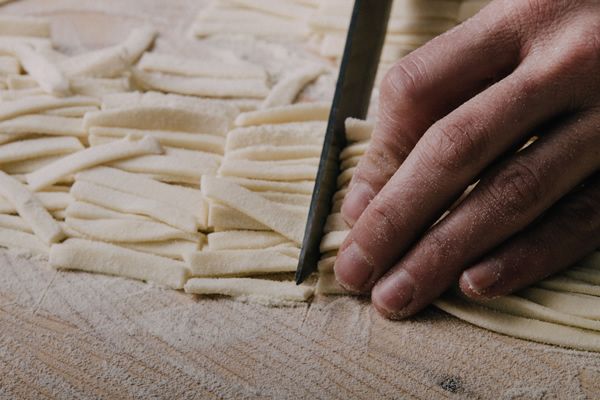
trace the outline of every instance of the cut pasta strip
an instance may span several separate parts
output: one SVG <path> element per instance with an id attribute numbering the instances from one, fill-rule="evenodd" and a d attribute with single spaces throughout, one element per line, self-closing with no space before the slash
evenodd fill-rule
<path id="1" fill-rule="evenodd" d="M 83 128 L 83 120 L 80 118 L 68 118 L 59 116 L 43 115 L 25 115 L 0 122 L 0 132 L 7 134 L 19 134 L 30 133 L 61 136 L 72 136 L 80 138 L 84 138 L 87 134 Z"/>
<path id="2" fill-rule="evenodd" d="M 241 278 L 219 278 L 215 279 L 205 278 L 192 278 L 185 284 L 185 292 L 190 293 L 204 295 L 212 295 L 210 294 L 238 297 L 242 296 L 264 298 L 267 300 L 273 299 L 287 301 L 296 301 L 300 302 L 308 300 L 313 294 L 313 290 L 310 286 L 302 285 L 297 286 L 293 281 L 274 281 L 261 279 Z"/>
<path id="3" fill-rule="evenodd" d="M 235 231 L 216 232 L 211 233 L 207 236 L 208 242 L 208 250 L 214 251 L 219 250 L 261 249 L 288 243 L 288 239 L 279 234 L 274 232 L 256 231 L 241 231 L 237 230 Z M 2 222 L 0 218 L 0 227 Z"/>
<path id="4" fill-rule="evenodd" d="M 238 149 L 243 149 L 252 146 L 261 146 L 267 144 L 271 146 L 294 146 L 305 145 L 322 146 L 325 134 L 326 124 L 322 122 L 312 122 L 308 123 L 291 123 L 279 125 L 267 125 L 234 129 L 227 134 L 226 148 L 226 152 Z"/>
<path id="5" fill-rule="evenodd" d="M 127 193 L 165 203 L 194 215 L 202 227 L 206 227 L 207 220 L 207 212 L 204 199 L 200 191 L 188 188 L 166 184 L 139 175 L 118 170 L 113 168 L 102 167 L 98 167 L 93 169 L 79 173 L 76 177 L 78 181 L 85 181 L 100 185 Z"/>
<path id="6" fill-rule="evenodd" d="M 19 231 L 31 234 L 33 234 L 33 231 L 30 226 L 22 217 L 13 215 L 0 215 L 0 228 L 6 229 L 10 229 Z"/>
<path id="7" fill-rule="evenodd" d="M 327 103 L 301 103 L 297 104 L 276 107 L 239 114 L 234 123 L 238 126 L 262 125 L 267 124 L 280 124 L 294 122 L 319 121 L 326 121 L 329 115 L 331 104 Z"/>
<path id="8" fill-rule="evenodd" d="M 356 157 L 351 157 L 346 159 L 341 162 L 340 166 L 341 170 L 346 170 L 348 169 L 357 167 L 359 163 L 362 156 L 354 156 Z"/>
<path id="9" fill-rule="evenodd" d="M 119 75 L 128 69 L 141 56 L 144 51 L 152 45 L 157 33 L 154 29 L 147 27 L 134 29 L 123 43 L 110 47 L 86 53 L 69 58 L 60 63 L 60 67 L 68 77 L 80 76 L 101 77 L 111 78 Z"/>
<path id="10" fill-rule="evenodd" d="M 0 56 L 0 75 L 6 75 L 19 74 L 21 69 L 19 61 L 15 57 L 11 56 Z"/>
<path id="11" fill-rule="evenodd" d="M 225 159 L 238 159 L 254 161 L 270 161 L 289 160 L 320 157 L 322 150 L 322 146 L 312 145 L 282 146 L 275 146 L 268 144 L 270 145 L 258 145 L 241 148 L 227 152 Z"/>
<path id="12" fill-rule="evenodd" d="M 88 238 L 108 242 L 134 243 L 145 242 L 156 242 L 172 240 L 184 240 L 197 243 L 199 240 L 199 234 L 185 232 L 162 223 L 147 220 L 131 219 L 97 219 L 89 220 L 67 217 L 65 222 L 68 227 L 77 231 Z"/>
<path id="13" fill-rule="evenodd" d="M 60 155 L 54 155 L 52 156 L 48 156 L 31 159 L 23 160 L 0 165 L 0 168 L 5 172 L 11 175 L 18 174 L 27 174 L 35 171 L 39 169 L 44 167 L 49 164 L 56 161 L 63 157 Z"/>
<path id="14" fill-rule="evenodd" d="M 69 205 L 73 198 L 68 193 L 56 192 L 39 192 L 35 194 L 35 196 L 46 210 L 53 212 L 65 209 Z M 18 212 L 15 206 L 3 198 L 0 197 L 0 213 L 9 214 L 13 214 Z M 12 177 L 16 179 L 15 176 Z"/>
<path id="15" fill-rule="evenodd" d="M 48 60 L 42 53 L 36 51 L 31 47 L 27 45 L 20 45 L 14 47 L 15 54 L 24 70 L 28 72 L 30 76 L 34 78 L 40 87 L 47 93 L 58 96 L 63 96 L 69 94 L 70 90 L 70 82 L 60 69 L 53 63 Z"/>
<path id="16" fill-rule="evenodd" d="M 346 295 L 351 294 L 341 286 L 337 281 L 333 273 L 324 273 L 319 275 L 319 278 L 315 290 L 315 294 L 326 295 Z"/>
<path id="17" fill-rule="evenodd" d="M 299 19 L 302 20 L 308 19 L 314 12 L 314 8 L 291 2 L 283 2 L 279 0 L 232 0 L 232 3 L 246 8 L 259 10 L 266 13 L 288 18 L 295 20 Z"/>
<path id="18" fill-rule="evenodd" d="M 597 331 L 600 331 L 600 321 L 597 321 L 571 315 L 558 311 L 552 309 L 520 297 L 508 295 L 482 302 L 475 301 L 476 304 L 504 313 L 558 324 Z"/>
<path id="19" fill-rule="evenodd" d="M 585 294 L 600 297 L 600 286 L 593 284 L 570 278 L 557 276 L 559 277 L 554 277 L 548 278 L 538 283 L 537 286 L 542 288 L 566 292 Z"/>
<path id="20" fill-rule="evenodd" d="M 215 175 L 218 169 L 218 162 L 210 159 L 199 154 L 197 157 L 184 159 L 180 158 L 176 155 L 152 156 L 143 156 L 116 162 L 110 164 L 110 166 L 130 172 L 152 175 L 164 178 L 170 176 L 174 178 L 170 182 L 182 182 L 177 179 L 182 179 L 185 181 L 197 183 L 203 175 Z"/>
<path id="21" fill-rule="evenodd" d="M 112 109 L 88 113 L 84 116 L 84 128 L 88 129 L 95 126 L 172 131 L 213 134 L 223 136 L 227 133 L 230 124 L 230 120 L 222 115 L 211 114 L 211 113 L 164 107 L 152 107 L 140 106 L 140 107 L 120 109 Z"/>
<path id="22" fill-rule="evenodd" d="M 111 161 L 147 154 L 161 154 L 163 150 L 158 142 L 154 138 L 146 137 L 138 141 L 134 141 L 127 138 L 111 143 L 86 149 L 69 155 L 39 170 L 27 175 L 27 180 L 32 190 L 36 191 L 40 189 L 51 185 L 57 182 L 64 177 L 94 166 L 107 163 Z"/>
<path id="23" fill-rule="evenodd" d="M 0 246 L 8 248 L 14 248 L 26 250 L 35 253 L 35 254 L 47 256 L 50 249 L 47 245 L 36 236 L 29 233 L 18 230 L 0 228 Z"/>
<path id="24" fill-rule="evenodd" d="M 180 261 L 183 261 L 183 254 L 184 254 L 200 250 L 201 243 L 195 242 L 197 243 L 181 240 L 171 240 L 173 241 L 142 243 L 119 243 L 120 246 L 133 250 L 145 253 L 153 254 L 158 256 L 165 257 Z"/>
<path id="25" fill-rule="evenodd" d="M 518 292 L 518 295 L 548 308 L 564 313 L 584 318 L 595 320 L 600 320 L 600 298 L 593 296 L 580 294 L 554 291 L 532 287 Z"/>
<path id="26" fill-rule="evenodd" d="M 358 142 L 350 145 L 343 149 L 340 155 L 340 160 L 346 160 L 353 157 L 359 157 L 363 155 L 367 151 L 369 144 L 369 140 L 364 142 Z"/>
<path id="27" fill-rule="evenodd" d="M 337 257 L 337 255 L 333 255 L 335 256 L 331 256 L 323 258 L 318 262 L 318 271 L 321 273 L 333 273 L 334 269 L 335 261 Z"/>
<path id="28" fill-rule="evenodd" d="M 224 176 L 232 176 L 280 181 L 315 180 L 318 170 L 318 164 L 308 165 L 300 162 L 292 164 L 274 161 L 255 161 L 230 159 L 223 163 L 219 169 L 219 173 Z"/>
<path id="29" fill-rule="evenodd" d="M 266 191 L 258 194 L 271 201 L 292 206 L 296 206 L 307 211 L 310 205 L 312 197 L 308 195 L 298 194 L 283 193 L 277 192 Z"/>
<path id="30" fill-rule="evenodd" d="M 220 98 L 238 97 L 247 98 L 264 98 L 270 93 L 264 79 L 257 79 L 253 78 L 247 79 L 214 78 L 200 77 L 184 77 L 176 75 L 169 75 L 157 72 L 152 72 L 134 71 L 133 78 L 137 85 L 147 90 L 156 90 L 186 95 Z"/>
<path id="31" fill-rule="evenodd" d="M 346 230 L 347 231 L 334 231 L 326 234 L 322 239 L 320 246 L 320 251 L 323 253 L 334 250 L 338 250 L 341 246 L 350 231 Z"/>
<path id="32" fill-rule="evenodd" d="M 247 189 L 257 192 L 263 192 L 267 191 L 289 193 L 312 195 L 314 187 L 314 181 L 306 181 L 284 182 L 263 180 L 232 177 L 228 177 L 227 180 Z"/>
<path id="33" fill-rule="evenodd" d="M 9 143 L 0 146 L 0 163 L 7 163 L 43 157 L 68 154 L 83 150 L 84 148 L 80 141 L 75 138 L 69 137 L 53 137 L 45 138 L 33 139 Z"/>
<path id="34" fill-rule="evenodd" d="M 24 36 L 41 37 L 46 38 L 50 37 L 50 25 L 49 21 L 45 19 L 30 17 L 2 15 L 0 18 L 0 36 Z"/>
<path id="35" fill-rule="evenodd" d="M 52 246 L 50 253 L 50 266 L 59 269 L 79 270 L 127 277 L 152 282 L 175 289 L 182 289 L 188 277 L 189 272 L 184 263 L 167 258 L 140 252 L 109 244 L 80 239 L 70 239 L 61 244 Z"/>
<path id="36" fill-rule="evenodd" d="M 324 233 L 328 233 L 336 231 L 346 231 L 350 229 L 350 226 L 346 222 L 340 213 L 333 213 L 328 216 L 324 229 Z"/>
<path id="37" fill-rule="evenodd" d="M 0 170 L 0 195 L 6 199 L 16 210 L 21 217 L 25 220 L 39 238 L 44 242 L 49 244 L 58 242 L 64 238 L 64 234 L 57 223 L 48 212 L 32 192 L 25 186 L 15 179 Z"/>
<path id="38" fill-rule="evenodd" d="M 264 101 L 261 108 L 265 109 L 274 107 L 291 105 L 305 87 L 305 86 L 317 79 L 324 72 L 324 68 L 320 65 L 310 65 L 293 72 L 279 80 L 275 86 L 271 90 L 267 97 Z"/>
<path id="39" fill-rule="evenodd" d="M 50 116 L 62 117 L 69 118 L 81 118 L 88 112 L 98 111 L 98 107 L 94 106 L 76 106 L 74 107 L 66 107 L 49 110 L 45 111 L 43 114 Z"/>
<path id="40" fill-rule="evenodd" d="M 275 250 L 253 249 L 246 249 L 242 250 L 233 250 L 205 251 L 189 253 L 184 255 L 184 259 L 193 276 L 200 277 L 243 276 L 288 272 L 294 272 L 298 264 L 298 260 L 283 254 Z"/>
<path id="41" fill-rule="evenodd" d="M 205 196 L 214 199 L 239 211 L 247 215 L 298 244 L 302 243 L 306 218 L 305 213 L 299 213 L 274 202 L 266 200 L 262 197 L 252 192 L 226 180 L 206 176 L 202 176 L 201 190 Z"/>
<path id="42" fill-rule="evenodd" d="M 200 21 L 192 25 L 191 32 L 198 37 L 202 38 L 208 36 L 221 34 L 234 35 L 249 35 L 262 37 L 265 36 L 291 37 L 306 37 L 309 33 L 309 28 L 302 22 L 285 20 L 277 21 L 272 18 L 265 18 L 262 23 L 256 20 L 248 21 L 240 21 L 233 24 L 229 21 L 216 21 L 212 22 Z"/>
<path id="43" fill-rule="evenodd" d="M 216 203 L 212 203 L 209 208 L 208 221 L 208 226 L 221 230 L 248 230 L 267 231 L 271 229 L 269 227 L 255 220 L 241 212 L 230 207 Z"/>
<path id="44" fill-rule="evenodd" d="M 600 337 L 596 332 L 522 317 L 497 312 L 465 301 L 457 298 L 444 298 L 433 302 L 437 307 L 455 316 L 472 324 L 489 330 L 518 338 L 583 350 L 600 351 Z"/>
<path id="45" fill-rule="evenodd" d="M 371 122 L 352 118 L 348 118 L 345 122 L 346 135 L 348 142 L 361 142 L 370 140 L 374 129 L 374 125 Z"/>
<path id="46" fill-rule="evenodd" d="M 102 78 L 80 77 L 75 77 L 70 80 L 72 92 L 81 95 L 99 97 L 112 93 L 117 93 L 129 91 L 131 88 L 130 79 L 129 77 L 117 78 Z"/>
<path id="47" fill-rule="evenodd" d="M 224 153 L 225 139 L 220 136 L 198 133 L 135 129 L 129 128 L 119 128 L 91 127 L 89 130 L 89 140 L 91 145 L 96 145 L 103 139 L 114 140 L 128 136 L 133 139 L 138 140 L 145 136 L 149 136 L 158 140 L 161 145 L 168 146 L 179 147 L 191 150 L 205 151 L 220 154 Z"/>
<path id="48" fill-rule="evenodd" d="M 255 78 L 260 79 L 264 82 L 267 77 L 266 72 L 263 67 L 236 59 L 235 63 L 225 63 L 221 61 L 215 61 L 200 59 L 195 59 L 168 54 L 154 53 L 145 53 L 138 64 L 138 67 L 145 71 L 153 71 L 195 77 L 233 78 L 242 79 Z"/>
<path id="49" fill-rule="evenodd" d="M 66 209 L 66 215 L 67 217 L 83 219 L 128 219 L 151 220 L 151 218 L 141 215 L 127 213 L 123 213 L 93 204 L 81 201 L 72 201 Z"/>
<path id="50" fill-rule="evenodd" d="M 193 233 L 197 232 L 199 224 L 193 214 L 159 201 L 134 195 L 83 181 L 77 181 L 72 187 L 71 194 L 75 199 L 93 204 L 120 212 L 145 215 L 186 232 Z"/>
<path id="51" fill-rule="evenodd" d="M 591 268 L 574 267 L 567 270 L 563 272 L 564 275 L 570 278 L 578 280 L 595 285 L 600 285 L 600 270 Z"/>
<path id="52" fill-rule="evenodd" d="M 38 113 L 53 109 L 68 107 L 99 105 L 99 100 L 89 97 L 83 97 L 75 96 L 64 98 L 58 98 L 47 96 L 36 96 L 4 102 L 0 108 L 0 121 L 2 121 L 16 117 L 21 115 Z"/>

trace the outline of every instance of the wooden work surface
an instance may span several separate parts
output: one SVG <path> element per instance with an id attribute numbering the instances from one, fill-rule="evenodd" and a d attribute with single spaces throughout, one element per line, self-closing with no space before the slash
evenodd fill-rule
<path id="1" fill-rule="evenodd" d="M 380 318 L 365 301 L 349 298 L 319 298 L 307 305 L 278 309 L 220 298 L 200 298 L 125 279 L 71 272 L 55 272 L 43 263 L 0 252 L 0 398 L 207 398 L 310 399 L 443 398 L 535 399 L 550 398 L 600 398 L 600 355 L 521 341 L 478 329 L 431 308 L 410 321 L 392 322 Z M 66 48 L 106 45 L 124 37 L 131 26 L 150 21 L 164 31 L 182 34 L 202 5 L 202 1 L 120 0 L 22 0 L 0 8 L 0 13 L 31 14 L 54 18 L 54 36 Z"/>

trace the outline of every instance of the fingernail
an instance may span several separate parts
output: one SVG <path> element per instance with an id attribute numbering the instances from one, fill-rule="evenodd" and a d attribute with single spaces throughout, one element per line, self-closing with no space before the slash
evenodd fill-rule
<path id="1" fill-rule="evenodd" d="M 462 278 L 470 290 L 479 295 L 485 294 L 485 292 L 497 283 L 499 279 L 499 274 L 498 269 L 496 266 L 488 264 L 481 264 L 462 273 Z"/>
<path id="2" fill-rule="evenodd" d="M 392 317 L 396 316 L 407 306 L 411 303 L 414 293 L 414 286 L 412 277 L 405 270 L 400 271 L 386 278 L 374 288 L 372 296 L 378 308 L 382 309 L 387 315 Z"/>
<path id="3" fill-rule="evenodd" d="M 346 289 L 354 291 L 361 291 L 368 281 L 373 272 L 373 268 L 371 264 L 361 248 L 356 243 L 352 243 L 339 254 L 334 265 L 334 269 L 337 281 Z"/>
<path id="4" fill-rule="evenodd" d="M 355 223 L 374 197 L 374 193 L 372 189 L 368 184 L 361 182 L 357 182 L 346 196 L 343 203 L 341 212 L 344 218 L 348 223 L 353 224 Z"/>

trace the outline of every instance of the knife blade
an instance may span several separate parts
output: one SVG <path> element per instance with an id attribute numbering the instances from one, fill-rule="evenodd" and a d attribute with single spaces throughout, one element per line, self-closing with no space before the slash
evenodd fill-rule
<path id="1" fill-rule="evenodd" d="M 300 284 L 316 269 L 320 254 L 319 248 L 326 220 L 331 210 L 332 197 L 336 189 L 337 177 L 339 173 L 339 155 L 346 143 L 344 120 L 350 117 L 364 119 L 367 113 L 378 65 L 386 34 L 391 7 L 393 0 L 356 0 L 353 10 L 327 128 L 311 203 L 296 275 L 296 283 Z"/>

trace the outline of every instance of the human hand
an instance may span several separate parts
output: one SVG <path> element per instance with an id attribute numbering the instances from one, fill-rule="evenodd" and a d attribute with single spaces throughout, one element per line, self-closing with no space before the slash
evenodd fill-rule
<path id="1" fill-rule="evenodd" d="M 600 1 L 586 0 L 495 0 L 475 17 L 403 58 L 388 72 L 382 84 L 378 120 L 369 150 L 361 160 L 342 208 L 343 215 L 353 227 L 338 256 L 334 269 L 339 282 L 351 291 L 370 292 L 374 306 L 387 317 L 403 318 L 418 312 L 459 280 L 461 291 L 473 298 L 494 297 L 512 292 L 567 267 L 600 245 Z M 474 191 L 445 218 L 431 226 L 470 184 L 480 180 Z M 515 152 L 534 135 L 540 138 L 522 151 Z"/>

